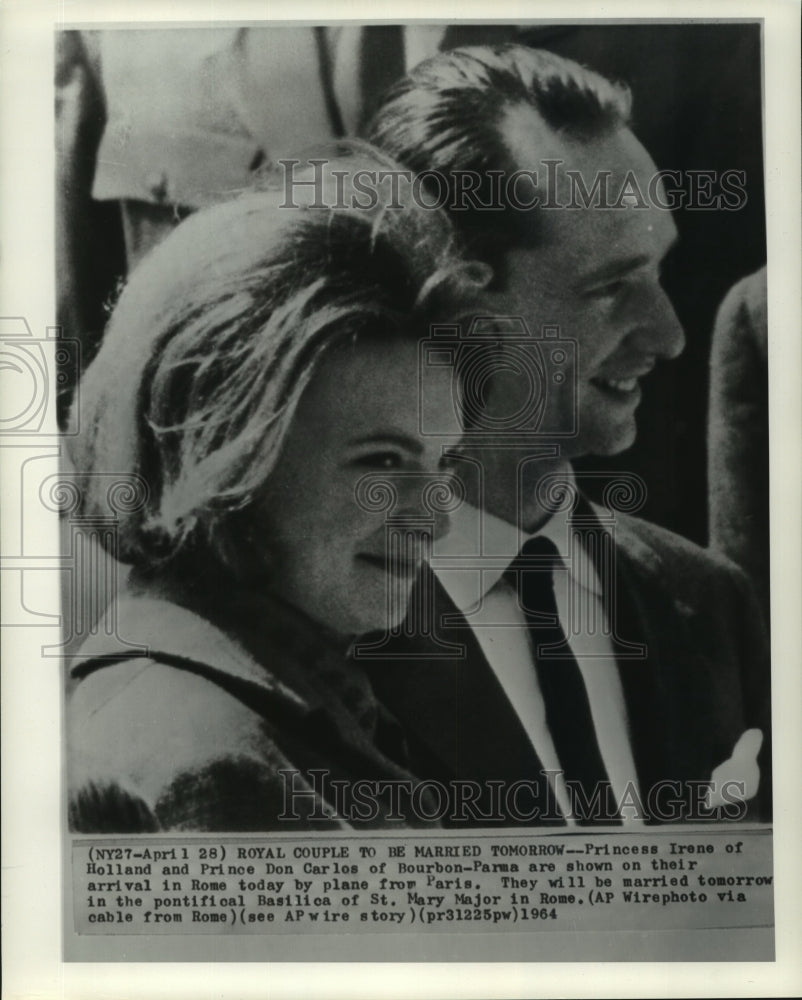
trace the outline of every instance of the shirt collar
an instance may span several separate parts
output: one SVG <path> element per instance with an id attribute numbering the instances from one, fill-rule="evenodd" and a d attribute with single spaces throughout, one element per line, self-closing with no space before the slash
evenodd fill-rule
<path id="1" fill-rule="evenodd" d="M 473 607 L 497 584 L 526 541 L 536 537 L 545 537 L 552 541 L 565 562 L 567 571 L 576 582 L 594 596 L 601 596 L 602 588 L 595 566 L 584 547 L 579 547 L 571 563 L 566 558 L 569 548 L 572 511 L 558 509 L 536 532 L 522 532 L 519 527 L 464 502 L 451 516 L 449 533 L 434 542 L 431 566 L 461 612 Z M 577 490 L 574 472 L 566 472 L 566 484 L 572 492 Z"/>

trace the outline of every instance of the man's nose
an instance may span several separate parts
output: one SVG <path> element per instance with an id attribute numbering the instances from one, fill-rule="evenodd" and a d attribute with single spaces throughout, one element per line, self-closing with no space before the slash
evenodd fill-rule
<path id="1" fill-rule="evenodd" d="M 637 319 L 637 328 L 632 337 L 640 349 L 657 357 L 668 360 L 679 357 L 685 345 L 685 334 L 670 299 L 662 287 L 658 286 L 652 290 L 643 307 L 642 315 Z"/>

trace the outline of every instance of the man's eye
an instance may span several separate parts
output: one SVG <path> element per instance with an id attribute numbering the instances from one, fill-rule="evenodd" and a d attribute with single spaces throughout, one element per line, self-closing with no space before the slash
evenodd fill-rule
<path id="1" fill-rule="evenodd" d="M 403 458 L 399 453 L 383 451 L 362 455 L 355 459 L 354 464 L 359 467 L 389 471 L 401 468 L 403 462 Z"/>

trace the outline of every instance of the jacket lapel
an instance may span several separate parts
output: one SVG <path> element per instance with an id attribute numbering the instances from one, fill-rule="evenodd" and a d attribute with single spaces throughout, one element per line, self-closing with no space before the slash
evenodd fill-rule
<path id="1" fill-rule="evenodd" d="M 651 594 L 648 580 L 620 545 L 616 545 L 614 569 L 613 640 L 626 707 L 631 745 L 640 790 L 643 795 L 660 780 L 673 773 L 669 760 L 671 756 L 667 712 L 669 707 L 667 693 L 661 680 L 666 675 L 660 661 L 662 645 L 654 627 L 656 618 L 662 613 L 653 601 L 660 603 L 659 594 Z M 637 658 L 622 655 L 622 643 L 643 645 L 643 655 Z"/>
<path id="2" fill-rule="evenodd" d="M 692 609 L 682 607 L 672 593 L 671 579 L 656 551 L 631 533 L 622 519 L 617 526 L 615 546 L 615 568 L 614 641 L 628 716 L 633 754 L 637 769 L 641 794 L 645 795 L 661 781 L 706 780 L 710 775 L 715 755 L 708 720 L 712 712 L 706 694 L 712 689 L 708 679 L 714 666 L 699 649 L 691 628 Z M 642 659 L 619 655 L 622 643 L 642 643 L 644 650 Z"/>

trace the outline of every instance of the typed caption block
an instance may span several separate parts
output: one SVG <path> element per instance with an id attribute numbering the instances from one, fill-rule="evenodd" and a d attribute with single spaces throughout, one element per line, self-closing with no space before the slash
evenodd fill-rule
<path id="1" fill-rule="evenodd" d="M 771 830 L 731 827 L 592 833 L 368 837 L 158 838 L 74 840 L 72 854 L 74 927 L 78 934 L 160 935 L 359 932 L 553 930 L 615 930 L 767 927 L 773 925 L 773 884 Z"/>

